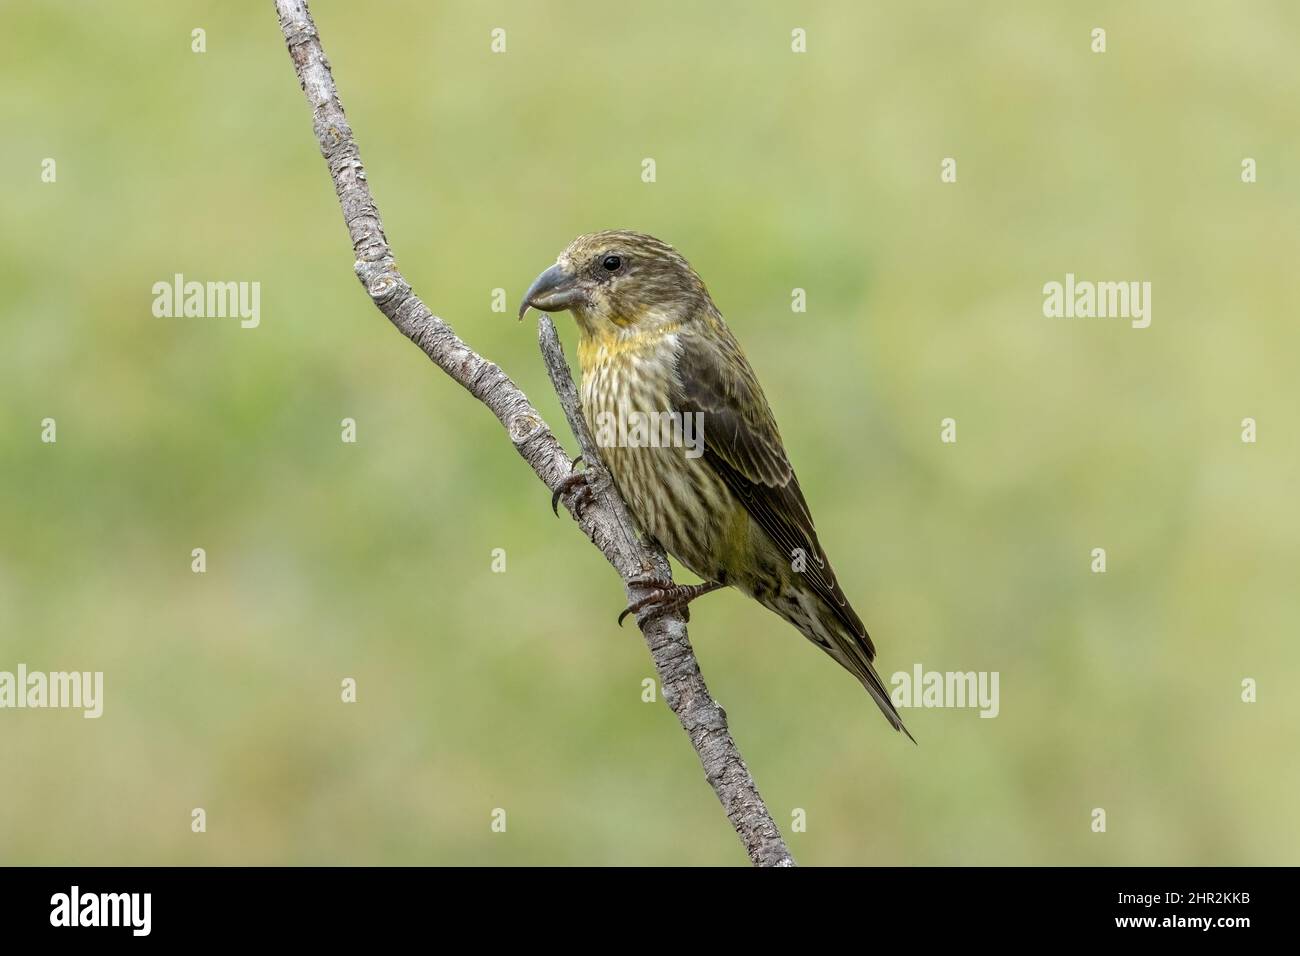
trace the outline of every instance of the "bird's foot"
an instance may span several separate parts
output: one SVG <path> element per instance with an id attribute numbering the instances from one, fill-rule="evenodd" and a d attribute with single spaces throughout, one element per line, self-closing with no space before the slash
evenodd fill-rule
<path id="1" fill-rule="evenodd" d="M 689 621 L 689 603 L 699 597 L 724 586 L 716 581 L 689 585 L 677 584 L 669 580 L 652 577 L 641 577 L 629 580 L 628 584 L 635 587 L 647 587 L 652 589 L 649 595 L 628 605 L 620 615 L 617 622 L 621 626 L 628 614 L 636 614 L 638 622 L 674 610 L 680 611 L 684 621 Z"/>
<path id="2" fill-rule="evenodd" d="M 588 473 L 575 471 L 560 482 L 552 497 L 552 510 L 558 518 L 558 505 L 561 498 L 567 498 L 573 494 L 573 509 L 576 516 L 581 517 L 583 510 L 593 499 L 593 493 L 589 483 Z M 578 463 L 583 461 L 582 456 L 578 456 L 571 464 L 571 468 L 576 467 Z"/>

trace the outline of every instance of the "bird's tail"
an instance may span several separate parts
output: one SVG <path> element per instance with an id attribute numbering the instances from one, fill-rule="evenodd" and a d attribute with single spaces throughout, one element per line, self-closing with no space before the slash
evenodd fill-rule
<path id="1" fill-rule="evenodd" d="M 887 689 L 876 672 L 872 663 L 868 661 L 863 664 L 864 673 L 858 673 L 855 668 L 851 668 L 859 678 L 882 712 L 894 728 L 906 735 L 913 744 L 917 743 L 913 736 L 903 723 L 899 714 L 890 697 Z"/>
<path id="2" fill-rule="evenodd" d="M 888 689 L 873 666 L 874 647 L 859 618 L 846 603 L 838 612 L 821 600 L 801 602 L 797 608 L 770 606 L 793 624 L 812 642 L 817 645 L 860 681 L 894 729 L 903 733 L 916 745 L 916 740 L 904 724 L 890 697 Z M 854 624 L 856 628 L 849 628 L 849 622 Z"/>

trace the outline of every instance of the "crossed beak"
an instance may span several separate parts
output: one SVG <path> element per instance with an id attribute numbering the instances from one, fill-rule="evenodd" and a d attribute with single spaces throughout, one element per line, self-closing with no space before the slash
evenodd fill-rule
<path id="1" fill-rule="evenodd" d="M 526 292 L 521 303 L 518 316 L 521 321 L 529 307 L 548 312 L 556 312 L 570 309 L 585 300 L 585 293 L 578 283 L 577 277 L 566 271 L 557 263 L 541 273 Z"/>

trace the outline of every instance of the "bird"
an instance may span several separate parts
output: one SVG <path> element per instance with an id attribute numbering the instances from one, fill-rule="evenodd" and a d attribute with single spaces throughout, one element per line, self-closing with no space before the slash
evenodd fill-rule
<path id="1" fill-rule="evenodd" d="M 760 382 L 696 270 L 672 245 L 646 234 L 627 230 L 605 230 L 577 236 L 533 282 L 521 300 L 519 319 L 529 310 L 572 313 L 579 333 L 580 405 L 603 464 L 640 528 L 703 582 L 689 585 L 646 577 L 633 582 L 650 588 L 650 595 L 631 604 L 623 613 L 654 614 L 670 607 L 685 611 L 692 600 L 722 587 L 734 587 L 785 619 L 860 682 L 892 726 L 913 741 L 873 664 L 876 654 L 874 643 L 834 575 Z M 560 489 L 570 493 L 584 483 L 584 473 L 576 472 Z"/>

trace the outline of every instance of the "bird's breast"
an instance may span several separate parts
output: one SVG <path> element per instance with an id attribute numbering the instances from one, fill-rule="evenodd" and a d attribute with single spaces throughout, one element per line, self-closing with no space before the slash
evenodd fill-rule
<path id="1" fill-rule="evenodd" d="M 695 573 L 713 581 L 725 579 L 724 546 L 729 535 L 747 525 L 746 517 L 717 474 L 705 463 L 702 415 L 672 407 L 676 340 L 672 335 L 636 343 L 621 342 L 614 346 L 591 341 L 579 347 L 582 409 L 603 461 L 640 526 Z"/>
<path id="2" fill-rule="evenodd" d="M 595 433 L 597 420 L 603 415 L 669 411 L 672 378 L 675 361 L 676 335 L 667 334 L 653 337 L 597 340 L 583 340 L 579 346 L 579 361 L 582 373 L 581 396 L 584 415 Z"/>

